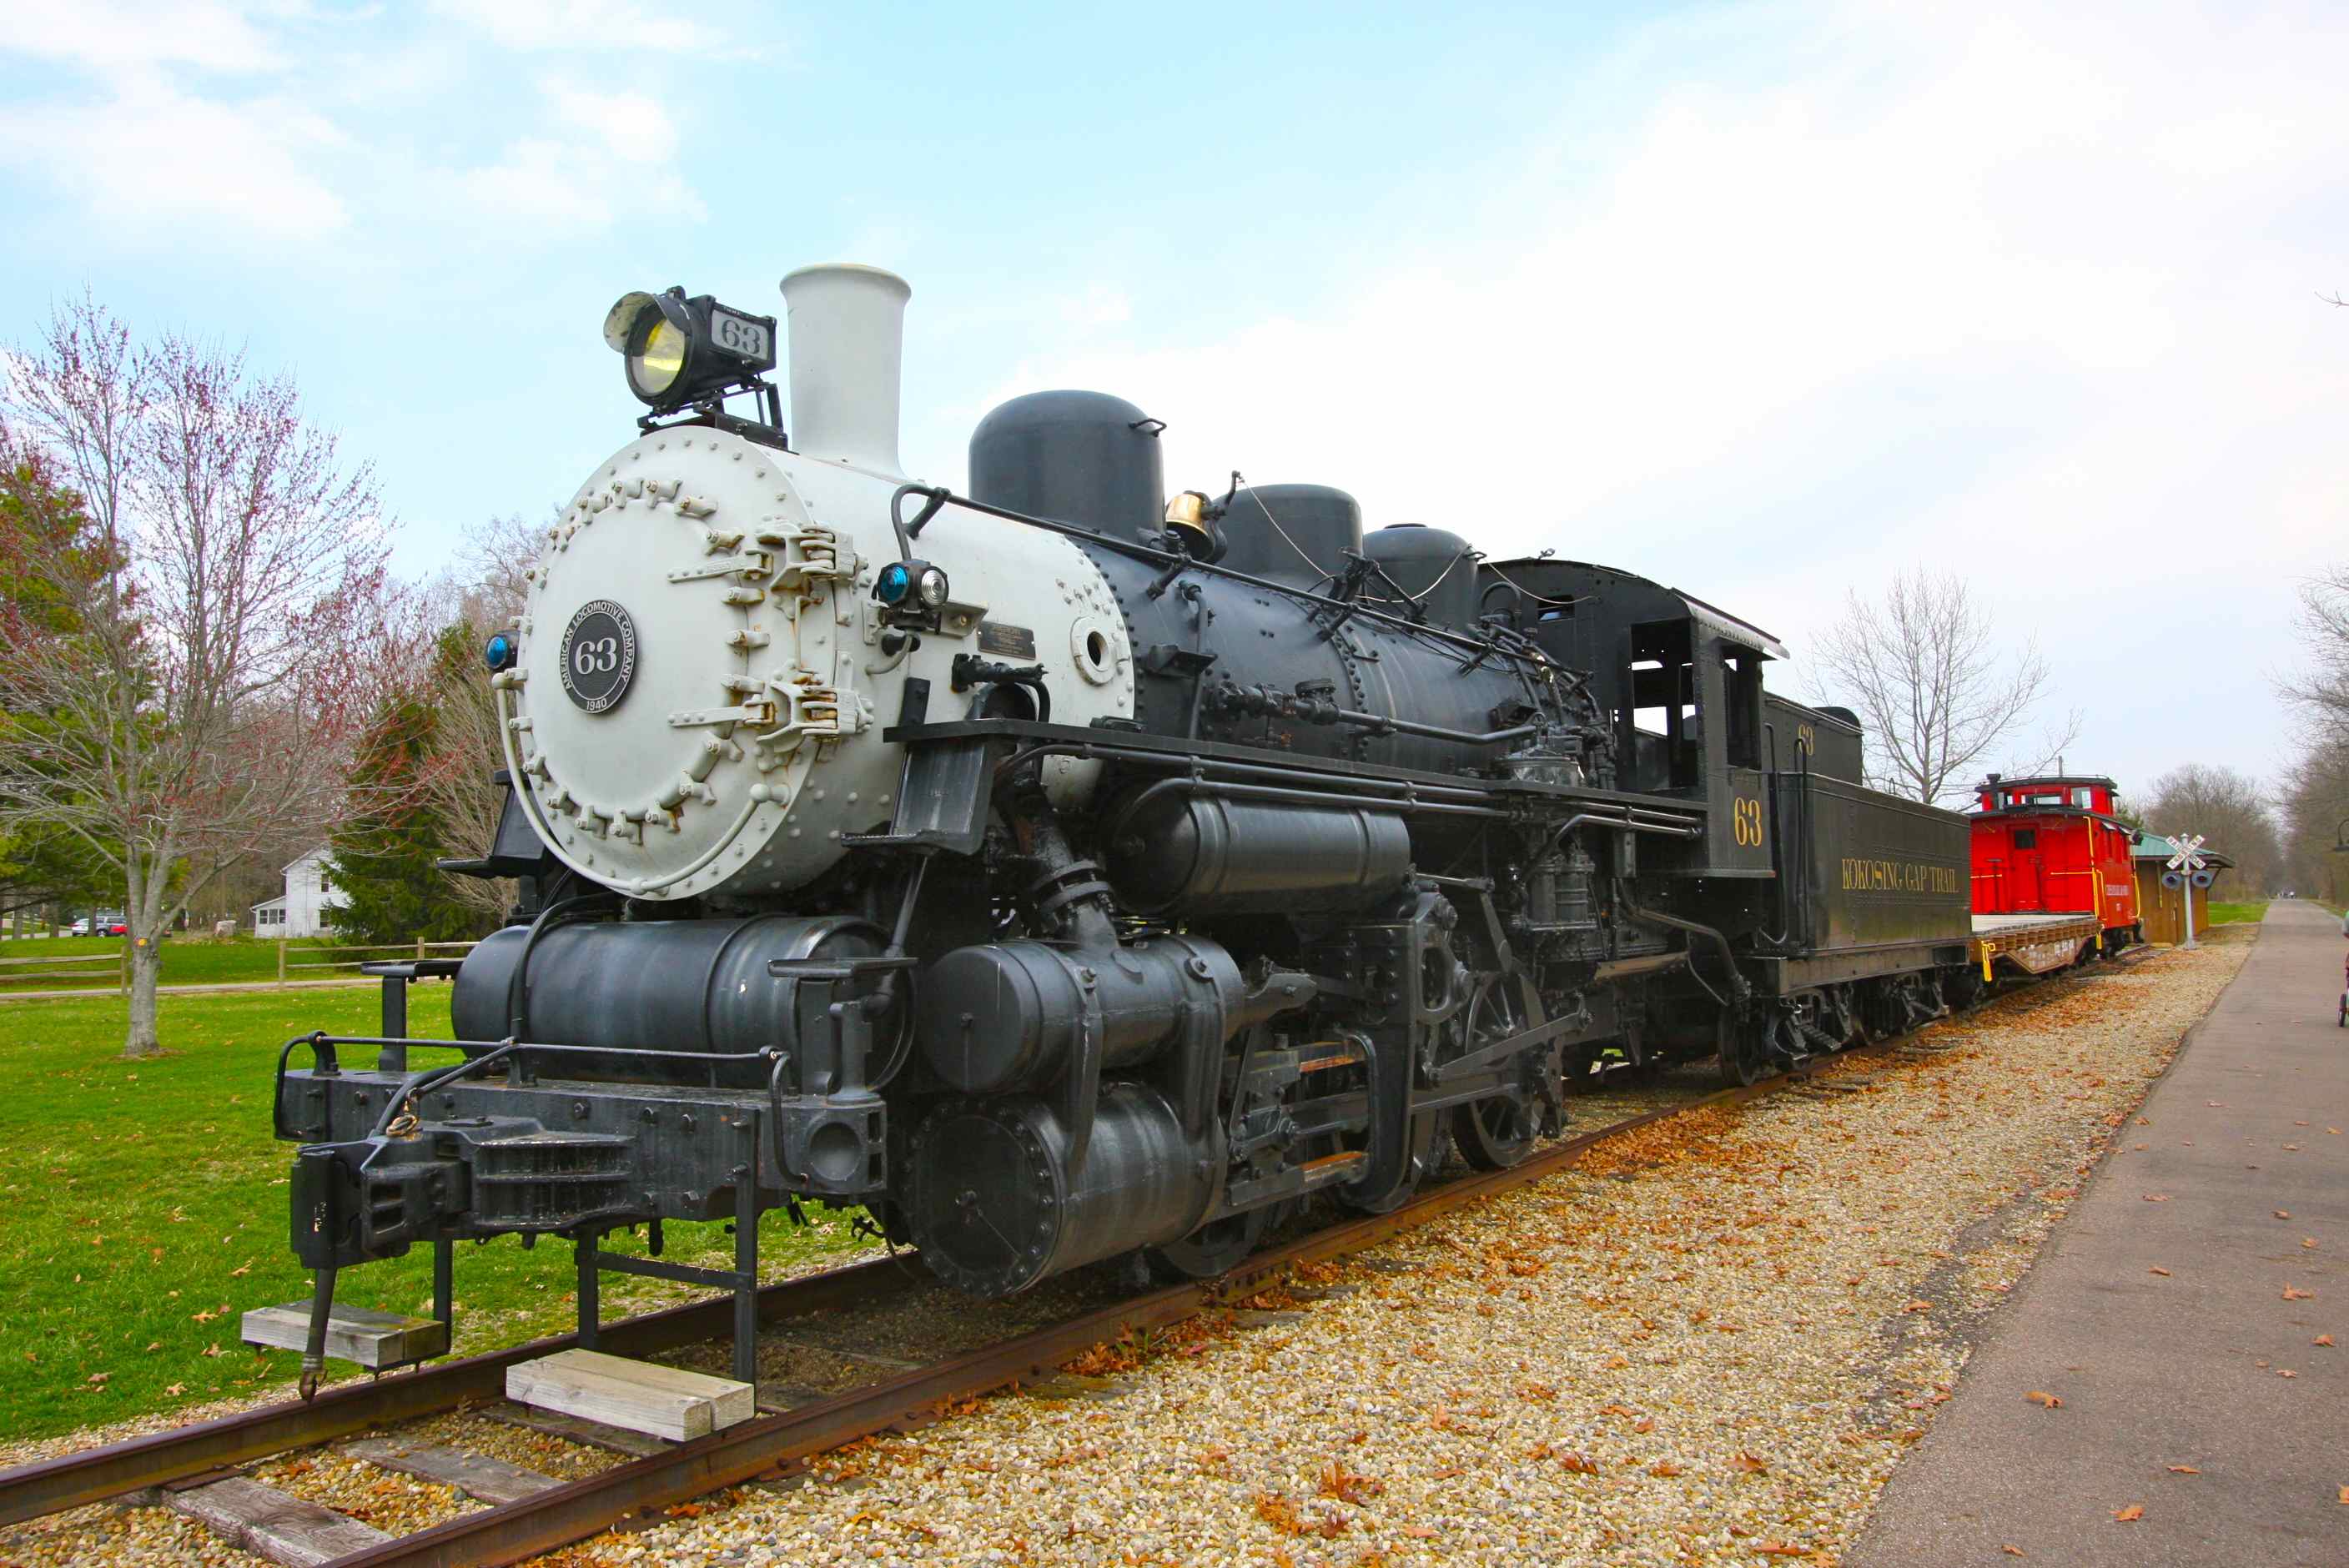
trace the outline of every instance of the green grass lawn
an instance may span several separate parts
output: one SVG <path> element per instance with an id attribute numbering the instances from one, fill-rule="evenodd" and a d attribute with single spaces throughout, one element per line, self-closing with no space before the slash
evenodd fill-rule
<path id="1" fill-rule="evenodd" d="M 2257 923 L 2263 919 L 2268 904 L 2266 899 L 2237 902 L 2210 902 L 2208 906 L 2209 916 L 2212 925 L 2239 923 Z"/>
<path id="2" fill-rule="evenodd" d="M 315 1028 L 364 1035 L 378 1027 L 376 994 L 358 989 L 163 997 L 164 1058 L 134 1063 L 119 1059 L 125 1005 L 114 998 L 21 1003 L 0 1008 L 0 1063 L 8 1087 L 0 1111 L 0 1439 L 21 1439 L 255 1390 L 295 1375 L 295 1353 L 257 1353 L 238 1341 L 239 1315 L 245 1308 L 307 1298 L 309 1279 L 289 1253 L 286 1179 L 291 1150 L 270 1134 L 270 1099 L 275 1054 L 288 1037 Z M 457 1352 L 474 1353 L 571 1327 L 573 1276 L 567 1243 L 526 1252 L 510 1236 L 456 1254 Z M 420 1246 L 408 1256 L 345 1272 L 338 1295 L 351 1304 L 429 1314 L 431 1252 Z M 761 1253 L 771 1269 L 812 1254 L 856 1251 L 846 1214 L 816 1211 L 803 1231 L 777 1212 L 761 1222 Z M 731 1242 L 719 1224 L 671 1224 L 666 1255 L 677 1261 L 730 1267 Z M 662 1282 L 604 1276 L 605 1318 L 698 1294 Z M 411 1030 L 421 1037 L 448 1031 L 449 986 L 429 984 L 411 995 Z M 608 1239 L 616 1251 L 639 1246 L 623 1233 Z M 357 1371 L 329 1361 L 329 1376 Z"/>
<path id="3" fill-rule="evenodd" d="M 116 937 L 16 938 L 1 943 L 0 993 L 25 990 L 83 989 L 116 985 L 124 939 Z M 162 945 L 161 984 L 169 985 L 274 981 L 277 977 L 278 943 L 244 936 L 224 940 L 181 935 L 166 938 Z M 399 957 L 395 950 L 322 952 L 321 948 L 351 946 L 339 937 L 295 940 L 288 944 L 288 978 L 301 980 L 357 975 L 356 968 L 326 969 L 293 967 L 297 965 Z M 35 980 L 16 978 L 24 974 L 40 975 L 53 969 L 61 971 Z M 110 960 L 112 967 L 88 961 Z"/>

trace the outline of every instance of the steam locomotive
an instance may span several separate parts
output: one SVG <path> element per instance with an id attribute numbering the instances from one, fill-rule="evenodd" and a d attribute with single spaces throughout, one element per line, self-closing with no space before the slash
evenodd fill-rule
<path id="1" fill-rule="evenodd" d="M 1166 495 L 1156 422 L 1118 397 L 1062 390 L 1013 399 L 975 429 L 967 496 L 908 480 L 895 453 L 904 282 L 871 268 L 826 265 L 788 275 L 790 433 L 768 382 L 778 324 L 675 291 L 624 298 L 605 329 L 649 411 L 550 528 L 517 624 L 487 649 L 505 742 L 506 810 L 489 854 L 456 869 L 519 882 L 513 920 L 453 968 L 455 1036 L 419 1068 L 389 994 L 380 1037 L 302 1037 L 281 1057 L 274 1115 L 295 1157 L 293 1243 L 316 1274 L 312 1368 L 339 1268 L 435 1244 L 445 1319 L 450 1243 L 510 1233 L 574 1241 L 590 1344 L 595 1273 L 614 1266 L 729 1284 L 749 1299 L 759 1213 L 804 1199 L 862 1207 L 944 1282 L 988 1297 L 1116 1255 L 1170 1276 L 1213 1277 L 1244 1258 L 1273 1216 L 1319 1193 L 1357 1212 L 1392 1210 L 1454 1148 L 1475 1167 L 1506 1168 L 1566 1123 L 1575 1088 L 1606 1068 L 1704 1056 L 1737 1082 L 1921 1019 L 1968 995 L 1968 832 L 1963 819 L 1863 789 L 1853 717 L 1767 692 L 1772 635 L 1702 601 L 1620 571 L 1547 557 L 1490 562 L 1450 531 L 1404 523 L 1364 533 L 1359 507 L 1335 488 L 1243 483 Z M 705 1272 L 597 1251 L 615 1228 L 734 1218 L 737 1268 Z M 394 966 L 389 993 L 434 965 Z"/>

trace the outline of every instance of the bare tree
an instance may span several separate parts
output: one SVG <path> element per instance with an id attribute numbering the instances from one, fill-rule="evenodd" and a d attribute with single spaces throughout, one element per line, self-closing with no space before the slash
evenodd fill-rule
<path id="1" fill-rule="evenodd" d="M 2316 744 L 2349 744 L 2349 565 L 2333 567 L 2321 578 L 2302 587 L 2297 624 L 2309 657 L 2309 667 L 2279 682 L 2282 693 L 2309 726 Z"/>
<path id="2" fill-rule="evenodd" d="M 1991 615 L 1956 576 L 1920 567 L 1868 598 L 1851 591 L 1841 618 L 1817 641 L 1816 657 L 1827 698 L 1855 707 L 1867 731 L 1871 781 L 1894 792 L 1930 804 L 1963 793 L 1974 769 L 2012 742 L 2047 690 L 2051 675 L 2033 641 L 2026 643 L 2009 666 L 2002 665 Z M 2041 772 L 2076 738 L 2082 719 L 2076 710 L 2044 736 L 2026 758 L 2009 758 L 2012 772 Z"/>
<path id="3" fill-rule="evenodd" d="M 469 531 L 460 561 L 461 576 L 442 582 L 437 593 L 443 629 L 434 665 L 434 756 L 421 783 L 422 805 L 440 821 L 445 842 L 469 855 L 486 853 L 492 842 L 505 796 L 492 776 L 503 765 L 500 720 L 479 655 L 492 634 L 513 626 L 525 603 L 528 573 L 546 540 L 545 532 L 511 516 L 491 520 Z M 514 890 L 510 882 L 462 876 L 446 878 L 453 895 L 475 912 L 502 920 L 513 904 Z"/>
<path id="4" fill-rule="evenodd" d="M 2258 779 L 2223 765 L 2191 762 L 2175 768 L 2154 780 L 2146 797 L 2145 820 L 2153 830 L 2169 838 L 2185 833 L 2199 834 L 2235 862 L 2241 887 L 2261 892 L 2272 886 L 2282 861 L 2281 843 L 2266 791 Z"/>
<path id="5" fill-rule="evenodd" d="M 2290 876 L 2335 903 L 2349 891 L 2349 857 L 2337 849 L 2349 830 L 2349 566 L 2338 565 L 2302 589 L 2298 625 L 2307 655 L 2306 666 L 2278 682 L 2280 691 L 2301 718 L 2306 749 L 2288 778 L 2284 802 Z"/>
<path id="6" fill-rule="evenodd" d="M 412 631 L 383 565 L 383 529 L 371 472 L 342 462 L 335 437 L 308 424 L 292 379 L 255 375 L 238 354 L 170 335 L 140 346 L 124 325 L 87 298 L 56 313 L 41 342 L 16 356 L 6 402 L 13 439 L 53 466 L 88 514 L 94 547 L 56 549 L 37 529 L 17 542 L 26 569 L 71 608 L 70 625 L 7 650 L 11 696 L 41 719 L 0 730 L 0 808 L 11 820 L 69 831 L 121 874 L 131 952 L 127 1057 L 157 1053 L 158 941 L 188 902 L 229 864 L 290 832 L 320 833 L 344 803 L 347 744 L 390 682 L 412 675 L 414 663 L 385 649 Z"/>

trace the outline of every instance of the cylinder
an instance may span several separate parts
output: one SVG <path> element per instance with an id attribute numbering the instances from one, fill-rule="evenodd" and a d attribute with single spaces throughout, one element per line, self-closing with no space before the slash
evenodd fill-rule
<path id="1" fill-rule="evenodd" d="M 1165 935 L 1118 949 L 1071 950 L 1027 941 L 972 945 L 947 954 L 921 975 L 917 1035 L 925 1060 L 942 1080 L 966 1094 L 993 1094 L 1046 1088 L 1061 1078 L 1084 1029 L 1101 1041 L 1103 1069 L 1129 1068 L 1159 1056 L 1195 1019 L 1219 1047 L 1243 998 L 1244 984 L 1236 961 L 1219 944 L 1185 935 Z"/>
<path id="2" fill-rule="evenodd" d="M 969 494 L 986 504 L 1133 539 L 1137 531 L 1156 532 L 1164 524 L 1164 490 L 1157 423 L 1125 400 L 1095 391 L 1057 390 L 1025 395 L 997 407 L 981 420 L 969 440 Z"/>
<path id="3" fill-rule="evenodd" d="M 972 1295 L 1000 1297 L 1026 1288 L 1046 1276 L 1141 1246 L 1172 1243 L 1195 1229 L 1216 1200 L 1222 1161 L 1189 1146 L 1171 1104 L 1153 1088 L 1120 1081 L 1103 1084 L 1083 1164 L 1069 1171 L 1067 1136 L 1044 1101 L 1030 1099 L 957 1102 L 936 1110 L 915 1133 L 911 1151 L 910 1219 L 920 1257 L 942 1280 Z"/>
<path id="4" fill-rule="evenodd" d="M 898 452 L 904 309 L 911 292 L 905 280 L 886 271 L 851 263 L 802 267 L 780 281 L 788 314 L 792 449 L 803 455 L 846 464 L 891 478 L 903 478 Z"/>
<path id="5" fill-rule="evenodd" d="M 826 988 L 769 975 L 766 965 L 777 958 L 842 960 L 880 954 L 888 936 L 872 923 L 846 916 L 804 917 L 775 914 L 740 919 L 566 924 L 545 931 L 529 957 L 526 1038 L 533 1042 L 604 1047 L 613 1054 L 579 1067 L 613 1076 L 658 1079 L 681 1076 L 708 1081 L 707 1066 L 631 1059 L 630 1053 L 647 1049 L 745 1054 L 772 1047 L 794 1053 L 803 1092 L 823 1092 L 837 1086 L 806 1081 L 828 1068 L 832 1044 Z M 510 986 L 528 931 L 510 925 L 480 943 L 465 959 L 455 983 L 450 1010 L 457 1038 L 476 1041 L 503 1040 L 511 1032 Z M 875 1021 L 875 1055 L 891 1056 L 908 1010 L 901 1006 L 893 1017 Z M 734 1076 L 764 1088 L 765 1068 L 753 1060 Z"/>
<path id="6" fill-rule="evenodd" d="M 1119 900 L 1139 913 L 1190 915 L 1280 913 L 1358 907 L 1402 884 L 1412 866 L 1410 834 L 1399 816 L 1361 808 L 1266 805 L 1205 793 L 1187 796 L 1172 792 L 1143 802 L 1117 825 L 1104 863 Z"/>

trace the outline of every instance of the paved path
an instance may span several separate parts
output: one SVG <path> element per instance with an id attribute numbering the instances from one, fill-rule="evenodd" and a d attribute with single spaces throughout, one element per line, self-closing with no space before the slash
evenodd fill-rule
<path id="1" fill-rule="evenodd" d="M 1854 1568 L 1958 1568 L 1976 1564 L 2264 1565 L 2349 1563 L 2349 1034 L 2334 1027 L 2345 946 L 2338 921 L 2303 901 L 2275 901 L 2245 966 L 2144 1106 L 2147 1127 L 2130 1126 L 1969 1364 L 1953 1398 L 1893 1478 L 1868 1528 L 1846 1560 Z M 2052 1410 L 2024 1398 L 2035 1389 L 2062 1398 Z M 2114 1518 L 2131 1506 L 2144 1511 L 2134 1523 Z"/>

